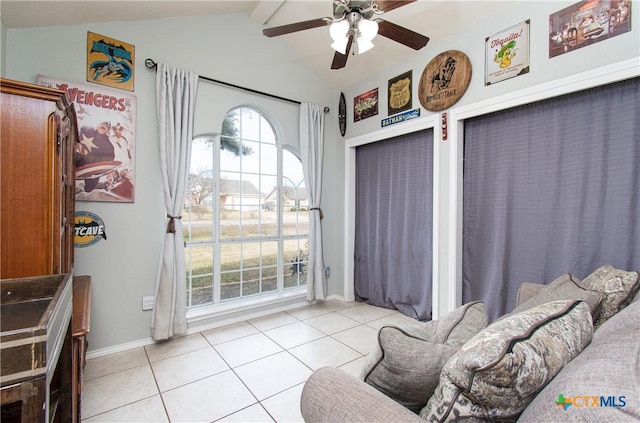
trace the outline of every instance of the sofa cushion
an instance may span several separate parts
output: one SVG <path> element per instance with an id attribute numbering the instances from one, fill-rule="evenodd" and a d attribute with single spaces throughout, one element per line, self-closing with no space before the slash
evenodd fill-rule
<path id="1" fill-rule="evenodd" d="M 640 287 L 640 274 L 636 271 L 626 271 L 618 269 L 610 265 L 604 265 L 597 269 L 581 281 L 580 285 L 586 289 L 598 291 L 603 294 L 602 308 L 598 317 L 594 322 L 594 329 L 599 328 L 603 323 L 629 304 Z"/>
<path id="2" fill-rule="evenodd" d="M 557 278 L 549 284 L 542 287 L 537 294 L 515 308 L 512 313 L 513 314 L 530 309 L 534 307 L 551 301 L 576 299 L 584 301 L 589 305 L 594 321 L 600 311 L 600 306 L 604 295 L 598 291 L 583 288 L 579 283 L 579 280 L 572 275 L 567 273 Z"/>
<path id="3" fill-rule="evenodd" d="M 481 302 L 477 301 L 462 306 L 437 320 L 426 322 L 417 322 L 402 328 L 391 326 L 382 327 L 378 333 L 378 344 L 369 356 L 361 374 L 361 379 L 404 406 L 417 413 L 424 407 L 438 383 L 441 370 L 446 362 L 466 341 L 486 327 L 488 319 L 485 305 Z"/>
<path id="4" fill-rule="evenodd" d="M 578 422 L 640 422 L 640 397 L 637 392 L 640 385 L 640 310 L 640 302 L 635 301 L 607 321 L 595 332 L 591 344 L 577 357 L 568 364 L 536 397 L 521 415 L 519 423 L 536 423 L 545 421 Z M 594 402 L 586 397 L 598 397 Z"/>
<path id="5" fill-rule="evenodd" d="M 420 415 L 428 421 L 444 421 L 450 419 L 468 420 L 481 419 L 496 421 L 515 420 L 540 390 L 573 358 L 580 353 L 591 340 L 593 332 L 591 315 L 588 304 L 577 300 L 566 300 L 546 303 L 493 323 L 466 343 L 444 366 L 439 383 L 432 397 Z"/>

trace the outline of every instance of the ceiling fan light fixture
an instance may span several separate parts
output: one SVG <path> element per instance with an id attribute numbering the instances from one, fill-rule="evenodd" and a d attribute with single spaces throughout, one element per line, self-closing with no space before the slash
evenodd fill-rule
<path id="1" fill-rule="evenodd" d="M 342 20 L 331 23 L 330 28 L 330 32 L 331 38 L 335 41 L 340 41 L 343 39 L 347 38 L 347 34 L 350 27 L 349 23 L 345 20 Z"/>
<path id="2" fill-rule="evenodd" d="M 378 22 L 366 19 L 361 19 L 358 24 L 358 28 L 362 38 L 370 42 L 377 35 L 378 29 Z"/>
<path id="3" fill-rule="evenodd" d="M 346 54 L 346 49 L 348 42 L 348 38 L 342 38 L 344 39 L 334 41 L 331 45 L 332 48 L 336 51 L 342 54 Z"/>
<path id="4" fill-rule="evenodd" d="M 366 39 L 362 36 L 357 38 L 358 54 L 362 54 L 368 51 L 374 47 L 374 45 L 370 40 Z"/>

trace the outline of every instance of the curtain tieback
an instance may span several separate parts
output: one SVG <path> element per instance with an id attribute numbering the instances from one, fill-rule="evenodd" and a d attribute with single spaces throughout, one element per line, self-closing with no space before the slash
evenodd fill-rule
<path id="1" fill-rule="evenodd" d="M 314 207 L 309 209 L 311 210 L 309 211 L 318 210 L 319 212 L 320 218 L 321 220 L 325 217 L 324 216 L 322 209 L 319 207 Z"/>
<path id="2" fill-rule="evenodd" d="M 165 233 L 176 233 L 175 226 L 175 219 L 180 219 L 183 217 L 181 216 L 174 216 L 168 215 L 166 216 L 170 219 L 167 226 L 167 232 Z"/>

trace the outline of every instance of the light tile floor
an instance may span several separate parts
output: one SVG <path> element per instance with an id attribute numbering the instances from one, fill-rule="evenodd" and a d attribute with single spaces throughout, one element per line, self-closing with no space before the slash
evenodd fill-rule
<path id="1" fill-rule="evenodd" d="M 378 329 L 387 324 L 400 324 L 412 319 L 395 311 L 359 303 L 349 303 L 333 300 L 201 332 L 174 340 L 87 360 L 82 401 L 83 422 L 280 422 L 303 422 L 299 407 L 300 397 L 304 383 L 314 370 L 324 366 L 338 367 L 357 376 L 366 357 L 375 344 Z"/>

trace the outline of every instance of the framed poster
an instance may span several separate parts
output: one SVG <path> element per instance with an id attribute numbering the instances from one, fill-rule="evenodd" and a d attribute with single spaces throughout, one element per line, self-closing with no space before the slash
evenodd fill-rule
<path id="1" fill-rule="evenodd" d="M 76 111 L 78 126 L 78 141 L 75 147 L 76 178 L 75 185 L 76 201 L 134 202 L 134 195 L 136 120 L 136 98 L 131 94 L 87 84 L 80 84 L 38 75 L 37 84 L 66 91 Z"/>
<path id="2" fill-rule="evenodd" d="M 525 74 L 529 72 L 529 40 L 530 20 L 526 21 L 486 38 L 485 41 L 485 86 L 514 77 Z"/>
<path id="3" fill-rule="evenodd" d="M 412 108 L 412 71 L 410 70 L 388 81 L 388 114 L 389 116 L 408 110 Z"/>
<path id="4" fill-rule="evenodd" d="M 378 114 L 378 88 L 376 88 L 354 97 L 354 122 L 356 122 Z"/>
<path id="5" fill-rule="evenodd" d="M 131 44 L 117 40 L 98 34 L 88 32 L 87 39 L 87 81 L 125 90 L 130 91 L 134 91 L 135 47 Z"/>
<path id="6" fill-rule="evenodd" d="M 603 41 L 621 34 L 631 31 L 631 24 L 632 2 L 628 0 L 591 0 L 587 1 L 581 1 L 563 9 L 549 16 L 549 54 L 550 58 Z"/>

